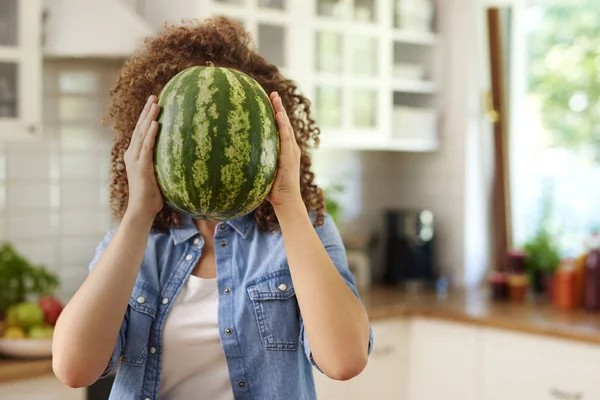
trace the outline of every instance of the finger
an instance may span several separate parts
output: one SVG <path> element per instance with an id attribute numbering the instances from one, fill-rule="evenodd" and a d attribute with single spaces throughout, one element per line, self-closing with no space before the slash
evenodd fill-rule
<path id="1" fill-rule="evenodd" d="M 278 100 L 280 104 L 280 107 L 282 111 L 284 114 L 286 120 L 288 124 L 290 129 L 292 129 L 291 122 L 289 119 L 289 117 L 285 108 L 283 105 L 281 97 L 278 96 Z"/>
<path id="2" fill-rule="evenodd" d="M 160 108 L 157 104 L 152 104 L 151 108 L 143 122 L 138 133 L 138 138 L 135 143 L 133 149 L 133 153 L 138 159 L 140 154 L 143 143 L 152 121 L 155 121 L 158 115 Z"/>
<path id="3" fill-rule="evenodd" d="M 283 106 L 281 98 L 278 96 L 275 100 L 276 108 L 281 115 L 282 121 L 282 127 L 279 128 L 287 131 L 286 138 L 294 142 L 295 144 L 295 138 L 294 131 L 286 111 Z"/>
<path id="4" fill-rule="evenodd" d="M 277 96 L 278 98 L 278 93 L 274 91 L 274 92 L 271 93 L 270 96 L 269 95 L 271 101 L 273 101 Z"/>
<path id="5" fill-rule="evenodd" d="M 148 98 L 146 103 L 142 111 L 134 129 L 134 131 L 132 135 L 132 142 L 138 133 L 142 124 L 151 108 L 153 103 L 156 101 L 156 97 L 152 95 Z"/>
<path id="6" fill-rule="evenodd" d="M 152 121 L 148 130 L 146 134 L 140 155 L 140 160 L 145 163 L 151 163 L 153 159 L 153 153 L 154 147 L 159 125 L 157 121 Z"/>
<path id="7" fill-rule="evenodd" d="M 286 119 L 283 113 L 284 112 L 277 112 L 276 117 L 280 138 L 282 140 L 289 140 L 290 136 L 290 132 L 287 123 Z"/>

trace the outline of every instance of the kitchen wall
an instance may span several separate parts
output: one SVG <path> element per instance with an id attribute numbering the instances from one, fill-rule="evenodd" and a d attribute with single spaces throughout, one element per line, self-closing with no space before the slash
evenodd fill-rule
<path id="1" fill-rule="evenodd" d="M 487 51 L 482 23 L 483 7 L 478 0 L 438 1 L 440 20 L 439 27 L 444 41 L 443 52 L 439 58 L 444 85 L 440 98 L 441 118 L 439 122 L 440 147 L 433 153 L 382 153 L 318 152 L 316 163 L 318 175 L 326 180 L 342 181 L 349 187 L 343 200 L 351 230 L 367 229 L 377 232 L 382 228 L 381 212 L 385 207 L 404 208 L 425 208 L 433 211 L 437 233 L 438 263 L 442 273 L 459 285 L 476 285 L 481 281 L 488 269 L 490 261 L 490 243 L 493 231 L 490 221 L 491 193 L 493 169 L 492 134 L 489 123 L 483 118 L 482 95 L 488 88 Z M 381 268 L 381 252 L 374 254 L 374 270 Z"/>
<path id="2" fill-rule="evenodd" d="M 473 38 L 478 35 L 470 22 L 476 9 L 476 0 L 455 0 L 446 4 L 441 25 L 445 40 L 444 73 L 447 84 L 442 97 L 444 117 L 441 121 L 441 146 L 438 152 L 425 154 L 405 153 L 316 151 L 315 168 L 319 182 L 343 183 L 346 187 L 342 200 L 346 232 L 379 233 L 382 227 L 382 213 L 385 208 L 422 207 L 432 209 L 436 218 L 440 267 L 459 284 L 476 283 L 486 271 L 488 263 L 490 229 L 488 219 L 490 171 L 489 145 L 482 124 L 478 101 L 480 89 L 472 78 L 477 72 L 477 58 L 482 54 Z M 58 272 L 63 282 L 63 299 L 71 296 L 87 274 L 87 267 L 96 246 L 112 223 L 109 210 L 107 184 L 112 133 L 100 125 L 109 90 L 119 70 L 120 63 L 100 60 L 78 61 L 47 61 L 44 66 L 44 141 L 28 143 L 9 143 L 0 146 L 0 236 L 11 241 L 34 262 L 43 264 Z M 175 22 L 193 13 L 194 3 L 188 0 L 180 0 L 166 6 L 155 0 L 134 3 L 157 29 L 165 19 Z M 375 254 L 374 265 L 376 270 L 383 264 L 380 252 Z M 465 68 L 465 58 L 474 61 Z"/>
<path id="3" fill-rule="evenodd" d="M 0 233 L 3 239 L 10 241 L 33 262 L 45 265 L 59 274 L 63 284 L 62 299 L 70 298 L 87 274 L 87 266 L 93 256 L 95 248 L 112 222 L 108 207 L 107 184 L 110 148 L 112 137 L 110 131 L 100 125 L 108 92 L 118 70 L 118 62 L 97 61 L 62 61 L 46 62 L 44 66 L 44 137 L 42 141 L 3 144 L 0 148 Z"/>

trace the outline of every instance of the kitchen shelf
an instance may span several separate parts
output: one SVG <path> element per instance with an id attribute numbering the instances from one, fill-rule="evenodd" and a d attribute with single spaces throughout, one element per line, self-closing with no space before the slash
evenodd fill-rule
<path id="1" fill-rule="evenodd" d="M 397 42 L 429 46 L 434 46 L 439 44 L 440 40 L 439 36 L 433 33 L 427 33 L 408 31 L 409 30 L 394 29 L 392 32 L 392 39 Z"/>
<path id="2" fill-rule="evenodd" d="M 433 94 L 437 92 L 437 87 L 435 83 L 431 81 L 419 80 L 413 80 L 396 78 L 393 80 L 392 87 L 393 91 L 398 92 L 412 93 Z"/>
<path id="3" fill-rule="evenodd" d="M 406 139 L 385 137 L 381 135 L 375 135 L 369 136 L 361 134 L 356 134 L 330 131 L 325 129 L 320 138 L 320 144 L 319 149 L 332 150 L 379 151 L 408 152 L 432 152 L 437 150 L 438 146 L 438 141 L 424 140 L 416 138 Z"/>

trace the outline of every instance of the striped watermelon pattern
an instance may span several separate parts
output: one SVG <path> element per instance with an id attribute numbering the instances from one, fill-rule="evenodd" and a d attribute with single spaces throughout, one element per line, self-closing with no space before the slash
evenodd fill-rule
<path id="1" fill-rule="evenodd" d="M 279 152 L 279 137 L 273 109 L 269 98 L 263 89 L 254 79 L 239 71 L 227 68 L 210 66 L 195 66 L 183 70 L 169 81 L 160 93 L 158 103 L 162 107 L 158 122 L 160 126 L 155 145 L 154 162 L 158 184 L 165 200 L 172 208 L 193 218 L 218 222 L 233 219 L 250 213 L 264 201 L 272 186 L 278 166 Z"/>

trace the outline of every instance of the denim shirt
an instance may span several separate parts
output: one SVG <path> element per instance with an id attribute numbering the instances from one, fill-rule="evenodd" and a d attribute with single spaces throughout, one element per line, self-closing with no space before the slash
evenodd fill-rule
<path id="1" fill-rule="evenodd" d="M 251 214 L 235 220 L 218 224 L 214 236 L 218 288 L 219 292 L 218 327 L 235 399 L 277 400 L 282 399 L 307 400 L 316 398 L 313 376 L 313 365 L 318 369 L 312 358 L 287 261 L 281 234 L 264 232 L 258 229 Z M 148 240 L 140 271 L 135 282 L 112 356 L 103 377 L 113 372 L 119 365 L 109 400 L 157 400 L 161 369 L 163 327 L 171 305 L 200 258 L 205 242 L 191 219 L 184 219 L 183 226 L 164 231 L 152 231 Z M 348 268 L 345 250 L 338 231 L 331 217 L 326 214 L 325 223 L 315 229 L 335 266 L 352 291 L 358 296 L 354 279 Z M 97 249 L 96 255 L 89 266 L 92 270 L 114 234 L 111 229 Z M 369 355 L 374 338 L 370 330 Z"/>

